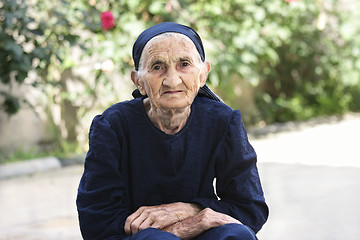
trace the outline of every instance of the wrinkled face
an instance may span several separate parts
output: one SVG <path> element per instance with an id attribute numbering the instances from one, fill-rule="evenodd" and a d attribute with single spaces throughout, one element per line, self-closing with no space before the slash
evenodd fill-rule
<path id="1" fill-rule="evenodd" d="M 174 34 L 169 36 L 159 36 L 152 39 L 147 43 L 143 51 L 140 63 L 140 67 L 139 71 L 132 75 L 132 79 L 142 94 L 148 96 L 152 105 L 161 109 L 180 109 L 191 105 L 200 87 L 204 85 L 206 80 L 210 65 L 206 62 L 201 62 L 199 54 L 193 42 L 185 36 Z"/>

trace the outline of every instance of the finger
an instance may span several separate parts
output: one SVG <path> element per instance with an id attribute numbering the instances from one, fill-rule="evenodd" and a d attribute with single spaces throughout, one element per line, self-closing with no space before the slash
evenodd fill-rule
<path id="1" fill-rule="evenodd" d="M 175 223 L 178 220 L 174 219 L 172 221 L 172 218 L 167 211 L 162 210 L 164 209 L 160 209 L 156 208 L 158 209 L 147 209 L 136 219 L 133 226 L 138 228 L 134 231 L 139 231 L 150 227 L 154 228 L 158 228 L 160 229 L 168 225 Z M 134 225 L 139 224 L 138 227 Z"/>
<path id="2" fill-rule="evenodd" d="M 133 222 L 134 221 L 139 217 L 142 212 L 141 208 L 138 209 L 138 210 L 129 216 L 128 217 L 125 222 L 124 228 L 125 232 L 127 235 L 131 235 L 132 234 L 131 231 L 131 225 Z"/>
<path id="3" fill-rule="evenodd" d="M 133 219 L 133 215 L 131 215 L 126 219 L 124 227 L 124 230 L 127 235 L 131 235 L 131 230 L 130 225 L 132 222 L 134 218 Z"/>
<path id="4" fill-rule="evenodd" d="M 202 220 L 204 221 L 205 225 L 212 227 L 214 227 L 221 226 L 226 224 L 233 223 L 241 224 L 241 222 L 234 218 L 228 215 L 218 212 L 212 210 L 212 209 L 206 208 L 208 209 L 204 209 L 203 214 Z"/>
<path id="5" fill-rule="evenodd" d="M 232 223 L 242 224 L 240 221 L 230 216 L 226 215 L 225 214 L 226 217 L 224 219 L 225 224 Z"/>
<path id="6" fill-rule="evenodd" d="M 160 211 L 152 212 L 152 214 L 148 217 L 154 221 L 152 221 L 152 225 L 149 227 L 161 229 L 167 226 L 175 224 L 176 222 L 180 222 L 181 220 L 179 216 L 178 216 L 176 212 L 170 212 L 162 210 Z"/>
<path id="7" fill-rule="evenodd" d="M 139 216 L 130 223 L 130 228 L 131 234 L 134 234 L 140 230 L 140 226 L 144 223 L 143 222 L 149 218 L 149 212 L 147 211 L 143 211 L 145 212 L 142 212 Z"/>
<path id="8" fill-rule="evenodd" d="M 167 214 L 161 213 L 163 214 L 156 215 L 156 217 L 153 216 L 151 223 L 152 224 L 148 226 L 154 228 L 162 229 L 167 226 L 174 224 L 177 220 L 172 218 Z"/>
<path id="9" fill-rule="evenodd" d="M 154 219 L 150 217 L 149 217 L 145 219 L 144 220 L 144 221 L 139 225 L 137 230 L 140 231 L 146 229 L 150 227 L 153 227 L 154 221 Z"/>

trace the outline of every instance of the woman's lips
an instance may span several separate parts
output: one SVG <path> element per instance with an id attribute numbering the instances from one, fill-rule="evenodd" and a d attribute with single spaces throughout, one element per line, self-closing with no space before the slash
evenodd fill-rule
<path id="1" fill-rule="evenodd" d="M 176 90 L 178 91 L 165 91 L 164 94 L 173 94 L 179 93 L 183 92 L 180 90 Z"/>

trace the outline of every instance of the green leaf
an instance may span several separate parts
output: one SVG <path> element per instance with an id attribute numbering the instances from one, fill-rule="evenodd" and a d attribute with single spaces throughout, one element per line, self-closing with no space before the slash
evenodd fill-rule
<path id="1" fill-rule="evenodd" d="M 21 59 L 21 56 L 22 58 L 24 52 L 23 51 L 22 46 L 19 45 L 14 42 L 10 41 L 7 41 L 5 44 L 5 49 L 14 53 L 14 54 L 17 59 Z"/>
<path id="2" fill-rule="evenodd" d="M 18 83 L 23 83 L 27 76 L 28 75 L 27 72 L 25 72 L 19 71 L 18 73 L 17 71 L 16 80 Z"/>
<path id="3" fill-rule="evenodd" d="M 42 29 L 38 28 L 39 29 L 34 29 L 29 31 L 34 34 L 39 36 L 43 36 L 44 35 L 44 31 Z"/>
<path id="4" fill-rule="evenodd" d="M 12 95 L 5 92 L 0 92 L 0 94 L 4 96 L 5 98 L 4 102 L 3 103 L 3 107 L 6 113 L 8 113 L 10 115 L 15 114 L 20 108 L 20 104 L 18 98 L 17 98 Z"/>
<path id="5" fill-rule="evenodd" d="M 12 28 L 14 24 L 13 23 L 13 19 L 15 18 L 13 13 L 9 12 L 5 12 L 5 23 L 7 27 Z"/>

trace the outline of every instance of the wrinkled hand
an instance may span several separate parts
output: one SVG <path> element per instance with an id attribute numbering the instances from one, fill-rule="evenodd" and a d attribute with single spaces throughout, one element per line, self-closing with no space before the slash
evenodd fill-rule
<path id="1" fill-rule="evenodd" d="M 155 228 L 162 229 L 169 226 L 181 221 L 185 219 L 193 216 L 200 212 L 201 209 L 196 205 L 188 203 L 176 202 L 178 203 L 165 204 L 157 206 L 147 206 L 141 207 L 135 212 L 129 216 L 126 220 L 124 228 L 126 234 L 130 235 L 134 234 L 139 231 L 150 227 Z"/>
<path id="2" fill-rule="evenodd" d="M 206 208 L 197 214 L 173 225 L 167 227 L 162 230 L 170 232 L 182 239 L 192 239 L 198 236 L 204 232 L 212 228 L 221 226 L 226 224 L 233 223 L 242 224 L 241 222 L 234 218 L 228 215 L 221 213 L 215 211 L 209 208 Z"/>

